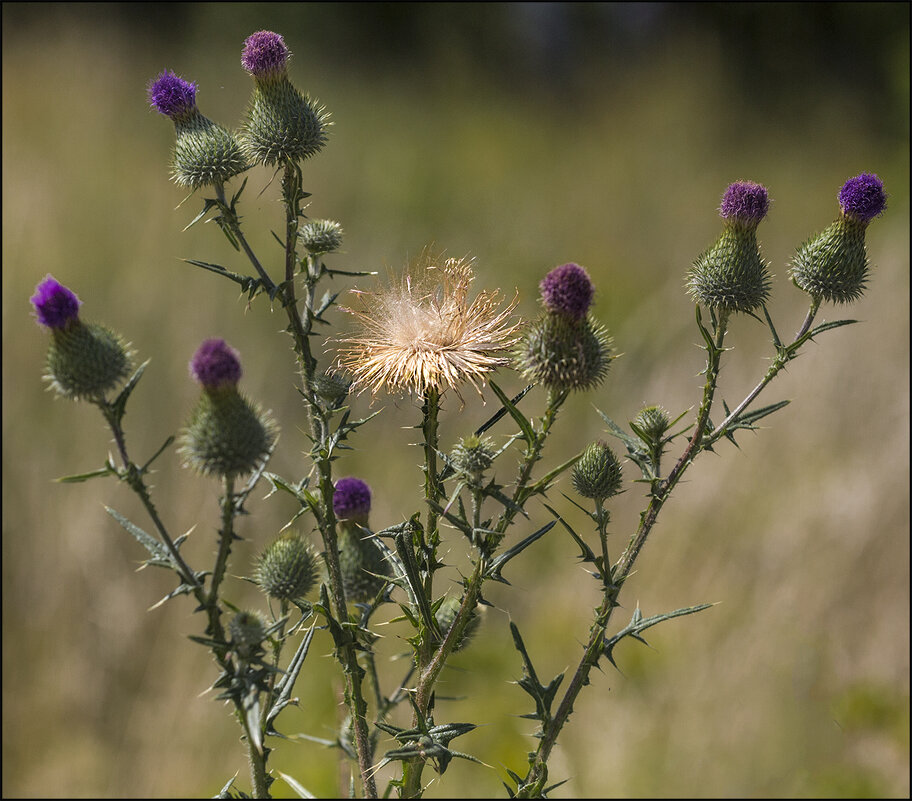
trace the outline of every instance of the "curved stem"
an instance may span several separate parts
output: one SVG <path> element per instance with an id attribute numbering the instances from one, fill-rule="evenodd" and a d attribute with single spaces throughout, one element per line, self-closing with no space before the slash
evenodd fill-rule
<path id="1" fill-rule="evenodd" d="M 221 212 L 227 221 L 232 233 L 236 238 L 253 266 L 271 295 L 275 289 L 275 285 L 260 263 L 247 242 L 241 229 L 239 220 L 233 208 L 228 204 L 224 191 L 224 185 L 220 182 L 215 182 L 214 187 Z"/>

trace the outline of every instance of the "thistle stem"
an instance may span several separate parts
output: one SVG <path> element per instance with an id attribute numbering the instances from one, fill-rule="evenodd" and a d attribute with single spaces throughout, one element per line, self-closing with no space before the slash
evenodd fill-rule
<path id="1" fill-rule="evenodd" d="M 234 210 L 227 202 L 222 182 L 215 182 L 214 187 L 221 212 L 227 221 L 232 233 L 236 238 L 270 294 L 275 290 L 275 285 L 260 263 L 246 240 L 241 229 L 239 220 Z"/>
<path id="2" fill-rule="evenodd" d="M 558 736 L 573 710 L 573 705 L 580 691 L 588 682 L 589 673 L 601 656 L 604 636 L 623 584 L 629 575 L 665 501 L 685 470 L 705 445 L 703 440 L 716 387 L 729 312 L 722 310 L 714 323 L 714 335 L 711 344 L 707 342 L 707 358 L 706 381 L 693 435 L 675 466 L 652 497 L 638 528 L 611 572 L 610 580 L 606 581 L 602 603 L 598 608 L 583 655 L 553 717 L 543 725 L 539 746 L 530 760 L 530 768 L 517 796 L 530 797 L 540 794 L 547 778 L 547 763 Z"/>

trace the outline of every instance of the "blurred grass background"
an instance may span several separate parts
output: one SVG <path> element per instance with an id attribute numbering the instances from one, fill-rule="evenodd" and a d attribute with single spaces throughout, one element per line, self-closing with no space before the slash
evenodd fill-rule
<path id="1" fill-rule="evenodd" d="M 235 771 L 248 784 L 238 732 L 226 709 L 199 695 L 215 677 L 208 655 L 184 637 L 202 628 L 185 599 L 146 613 L 173 585 L 162 571 L 131 572 L 142 554 L 102 509 L 107 503 L 144 526 L 143 512 L 125 489 L 112 483 L 54 485 L 53 478 L 100 467 L 109 446 L 97 411 L 46 395 L 40 378 L 47 337 L 30 316 L 29 295 L 47 272 L 78 292 L 86 319 L 104 320 L 153 360 L 125 418 L 132 451 L 140 462 L 180 425 L 196 394 L 185 365 L 202 338 L 222 335 L 242 352 L 245 391 L 273 409 L 284 431 L 271 469 L 294 479 L 306 472 L 303 410 L 293 386 L 292 356 L 280 317 L 259 298 L 249 311 L 230 285 L 180 262 L 184 256 L 244 267 L 212 225 L 181 232 L 201 205 L 166 180 L 172 125 L 148 108 L 144 86 L 165 67 L 197 82 L 202 113 L 231 126 L 241 119 L 250 85 L 238 62 L 243 38 L 260 28 L 281 32 L 293 51 L 292 80 L 328 105 L 335 121 L 329 145 L 305 170 L 312 216 L 338 219 L 347 231 L 340 269 L 396 269 L 432 241 L 452 255 L 475 255 L 480 285 L 520 291 L 524 315 L 536 313 L 537 282 L 549 268 L 572 259 L 586 266 L 600 288 L 595 313 L 610 326 L 621 353 L 603 389 L 567 404 L 549 458 L 554 465 L 604 433 L 593 404 L 621 422 L 655 402 L 676 414 L 698 402 L 703 357 L 682 282 L 690 261 L 718 235 L 716 208 L 727 183 L 743 178 L 765 183 L 774 202 L 760 237 L 776 278 L 771 311 L 782 332 L 798 328 L 807 303 L 783 275 L 794 247 L 833 220 L 842 181 L 865 170 L 879 173 L 890 193 L 889 210 L 868 232 L 873 278 L 867 296 L 848 311 L 825 306 L 821 320 L 848 316 L 864 322 L 826 334 L 767 391 L 763 400 L 795 399 L 762 430 L 699 460 L 668 506 L 621 600 L 649 614 L 705 601 L 721 602 L 710 611 L 654 629 L 648 649 L 630 642 L 582 696 L 551 763 L 557 796 L 907 797 L 909 793 L 909 8 L 907 4 L 3 4 L 3 796 L 110 797 L 213 795 Z M 505 767 L 521 773 L 533 740 L 527 697 L 510 683 L 522 673 L 506 627 L 510 610 L 544 679 L 576 663 L 597 593 L 576 562 L 573 543 L 556 529 L 506 571 L 513 587 L 491 586 L 485 623 L 471 648 L 458 655 L 440 690 L 437 718 L 487 724 L 455 744 L 491 767 L 456 761 L 428 797 L 500 796 Z M 416 508 L 420 484 L 413 403 L 383 399 L 381 418 L 355 440 L 366 448 L 338 463 L 338 475 L 360 475 L 373 486 L 375 528 L 395 522 Z M 194 566 L 210 562 L 217 523 L 217 487 L 180 469 L 169 450 L 155 475 L 156 502 L 174 533 L 198 525 L 185 551 Z M 318 636 L 299 689 L 301 708 L 282 714 L 283 731 L 333 737 L 341 688 L 327 638 Z M 735 403 L 759 378 L 771 352 L 761 325 L 739 317 L 732 327 L 720 395 Z M 321 796 L 342 793 L 335 753 L 305 742 L 280 745 L 273 762 Z M 254 169 L 242 208 L 256 250 L 278 256 L 267 230 L 280 228 L 276 184 Z M 234 556 L 238 575 L 293 512 L 285 500 L 257 495 Z M 492 412 L 469 396 L 464 409 L 452 398 L 442 430 L 445 447 Z M 613 507 L 614 548 L 620 551 L 644 503 L 638 484 Z M 384 658 L 405 650 L 392 625 L 380 647 L 388 692 L 402 672 Z M 240 580 L 231 586 L 237 604 L 260 604 L 256 592 Z M 538 505 L 516 538 L 549 519 Z M 582 529 L 583 521 L 556 491 L 551 499 Z M 451 562 L 466 566 L 454 536 Z"/>

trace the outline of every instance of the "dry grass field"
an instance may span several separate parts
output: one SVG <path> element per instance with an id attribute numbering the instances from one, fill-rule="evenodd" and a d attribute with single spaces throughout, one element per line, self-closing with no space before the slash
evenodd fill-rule
<path id="1" fill-rule="evenodd" d="M 483 27 L 471 37 L 471 9 L 403 7 L 400 39 L 347 26 L 357 14 L 347 4 L 161 4 L 127 13 L 120 4 L 3 8 L 3 712 L 4 797 L 168 797 L 213 795 L 236 772 L 247 787 L 244 752 L 227 709 L 200 695 L 216 675 L 205 651 L 185 638 L 203 628 L 185 598 L 147 612 L 173 585 L 163 571 L 134 572 L 142 553 L 103 510 L 107 504 L 143 525 L 142 510 L 126 489 L 108 480 L 65 486 L 53 478 L 101 467 L 111 443 L 95 408 L 54 399 L 41 380 L 47 335 L 34 321 L 27 298 L 47 272 L 78 292 L 84 318 L 105 321 L 152 361 L 125 418 L 133 452 L 148 455 L 183 422 L 197 391 L 186 364 L 201 339 L 221 335 L 242 353 L 245 392 L 272 409 L 283 430 L 272 470 L 294 479 L 307 472 L 305 423 L 281 316 L 260 297 L 248 310 L 231 285 L 184 264 L 183 257 L 243 266 L 214 225 L 182 231 L 201 205 L 167 180 L 172 125 L 148 108 L 144 85 L 166 67 L 198 83 L 200 109 L 216 121 L 237 125 L 250 89 L 238 60 L 244 37 L 261 28 L 281 32 L 292 49 L 291 78 L 333 112 L 330 143 L 304 170 L 313 216 L 339 219 L 347 233 L 338 268 L 396 270 L 428 244 L 475 258 L 479 285 L 520 294 L 520 313 L 535 315 L 538 280 L 567 260 L 586 265 L 599 289 L 594 313 L 610 327 L 620 353 L 603 388 L 572 400 L 560 417 L 548 464 L 556 465 L 605 433 L 595 407 L 624 422 L 646 404 L 661 404 L 675 414 L 699 403 L 703 357 L 683 281 L 691 261 L 718 235 L 718 199 L 731 180 L 752 179 L 767 185 L 774 205 L 759 234 L 775 280 L 770 310 L 782 332 L 798 329 L 807 301 L 784 274 L 794 248 L 833 219 L 842 181 L 865 170 L 880 174 L 890 195 L 888 211 L 869 228 L 870 288 L 850 309 L 824 307 L 820 319 L 851 317 L 862 322 L 822 335 L 762 397 L 794 401 L 757 431 L 702 457 L 672 497 L 621 599 L 649 614 L 708 601 L 717 607 L 655 629 L 648 648 L 626 641 L 582 696 L 552 761 L 552 777 L 570 779 L 553 797 L 907 797 L 909 793 L 909 275 L 908 6 L 871 3 L 861 33 L 871 40 L 851 68 L 871 80 L 870 95 L 839 79 L 845 68 L 834 56 L 832 82 L 802 71 L 748 83 L 709 23 L 674 24 L 674 3 L 650 15 L 616 9 L 617 51 L 602 53 L 591 38 L 567 54 L 553 4 L 519 4 L 503 24 L 527 50 L 500 48 Z M 438 718 L 486 724 L 456 744 L 488 765 L 456 761 L 426 797 L 488 797 L 502 794 L 506 767 L 522 773 L 532 730 L 507 621 L 515 620 L 543 677 L 575 665 L 597 597 L 569 538 L 556 528 L 506 572 L 513 586 L 493 586 L 481 632 L 444 676 Z M 362 476 L 374 488 L 374 525 L 390 525 L 418 508 L 421 482 L 414 431 L 420 412 L 409 399 L 359 397 L 355 413 L 383 410 L 336 473 Z M 209 562 L 218 523 L 216 485 L 182 470 L 172 449 L 158 462 L 154 496 L 172 531 L 195 530 L 185 549 L 192 563 Z M 341 685 L 322 632 L 299 684 L 300 709 L 288 711 L 284 731 L 331 738 L 339 722 Z M 732 406 L 762 376 L 772 349 L 759 322 L 739 316 L 732 324 L 720 393 Z M 336 753 L 304 741 L 280 744 L 274 763 L 323 797 L 341 793 Z M 255 248 L 275 260 L 281 209 L 270 173 L 252 170 L 242 211 Z M 257 492 L 232 565 L 237 576 L 295 510 Z M 798 50 L 828 36 L 801 24 L 811 5 L 795 4 L 785 40 L 772 28 L 757 29 L 749 46 L 801 64 Z M 447 399 L 441 438 L 446 448 L 493 411 L 471 395 Z M 630 483 L 611 511 L 615 548 L 625 543 L 643 505 L 642 485 Z M 408 649 L 392 624 L 379 647 L 385 680 L 398 681 L 402 664 L 386 660 Z M 235 580 L 231 596 L 240 605 L 259 603 L 255 588 Z M 465 563 L 461 535 L 452 532 L 452 578 Z M 556 491 L 551 499 L 582 529 L 583 521 Z M 536 503 L 526 533 L 543 524 L 548 512 Z"/>

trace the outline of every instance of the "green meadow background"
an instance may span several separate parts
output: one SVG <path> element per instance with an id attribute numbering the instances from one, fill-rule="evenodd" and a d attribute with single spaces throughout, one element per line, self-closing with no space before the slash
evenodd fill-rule
<path id="1" fill-rule="evenodd" d="M 521 314 L 535 315 L 538 282 L 548 269 L 571 260 L 586 266 L 598 286 L 595 314 L 611 328 L 620 357 L 597 392 L 573 398 L 559 417 L 547 465 L 555 465 L 605 433 L 595 407 L 624 423 L 646 404 L 662 404 L 675 415 L 699 402 L 703 356 L 683 280 L 690 263 L 719 233 L 718 204 L 728 183 L 744 178 L 766 184 L 774 203 L 759 235 L 775 276 L 771 312 L 783 336 L 798 329 L 807 301 L 784 275 L 794 248 L 834 219 L 841 183 L 864 170 L 878 173 L 889 191 L 889 211 L 869 228 L 870 290 L 850 309 L 824 307 L 819 318 L 863 321 L 823 335 L 765 393 L 762 400 L 794 399 L 759 430 L 702 457 L 674 493 L 623 594 L 618 626 L 639 606 L 646 615 L 705 601 L 718 606 L 652 630 L 648 647 L 626 640 L 581 697 L 550 764 L 555 797 L 909 797 L 909 8 L 908 4 L 3 4 L 3 540 L 3 795 L 9 797 L 211 797 L 234 773 L 249 788 L 244 751 L 228 709 L 202 695 L 216 675 L 206 651 L 186 638 L 203 627 L 186 598 L 146 611 L 174 586 L 170 573 L 135 570 L 143 553 L 103 510 L 107 504 L 144 526 L 143 512 L 126 488 L 107 480 L 67 486 L 53 479 L 101 466 L 112 443 L 95 408 L 54 399 L 41 380 L 48 335 L 35 322 L 27 299 L 47 272 L 78 292 L 84 318 L 105 321 L 151 362 L 125 417 L 133 457 L 142 462 L 184 419 L 197 395 L 186 364 L 203 338 L 223 336 L 242 353 L 245 391 L 273 410 L 283 430 L 272 470 L 295 480 L 306 472 L 306 424 L 281 315 L 259 297 L 248 310 L 233 286 L 180 261 L 195 257 L 247 270 L 213 225 L 182 231 L 202 204 L 167 180 L 173 126 L 148 107 L 145 85 L 166 67 L 197 83 L 202 113 L 229 126 L 240 122 L 251 85 L 238 60 L 244 38 L 260 28 L 280 31 L 294 54 L 289 70 L 296 84 L 325 103 L 335 120 L 328 146 L 304 168 L 312 216 L 339 219 L 347 234 L 337 268 L 397 270 L 431 242 L 451 256 L 475 256 L 479 286 L 519 293 Z M 569 537 L 557 528 L 506 570 L 511 586 L 491 586 L 484 623 L 472 645 L 453 660 L 438 693 L 437 720 L 484 724 L 453 745 L 484 760 L 484 766 L 457 760 L 426 797 L 501 797 L 506 767 L 521 773 L 534 739 L 507 621 L 516 621 L 543 680 L 575 665 L 598 594 Z M 374 488 L 374 528 L 400 521 L 420 503 L 418 408 L 409 399 L 359 397 L 355 413 L 383 412 L 353 440 L 361 449 L 337 462 L 337 475 L 360 475 Z M 174 533 L 194 529 L 184 553 L 197 568 L 211 563 L 218 521 L 217 485 L 182 470 L 172 448 L 157 463 L 154 498 Z M 319 633 L 298 687 L 301 706 L 278 719 L 282 732 L 332 738 L 344 711 L 328 636 Z M 719 394 L 733 406 L 761 376 L 772 353 L 763 325 L 739 316 L 731 327 Z M 304 740 L 279 744 L 272 763 L 322 797 L 347 792 L 336 752 Z M 274 269 L 281 256 L 269 232 L 282 226 L 277 181 L 255 168 L 241 206 L 255 248 Z M 295 510 L 263 489 L 252 500 L 232 565 L 239 576 Z M 446 448 L 497 408 L 471 394 L 447 398 L 441 440 Z M 612 507 L 613 549 L 619 554 L 644 505 L 642 485 L 630 483 Z M 389 624 L 378 647 L 387 693 L 403 676 L 401 627 Z M 468 565 L 462 538 L 450 532 L 447 581 Z M 257 590 L 239 579 L 228 587 L 234 603 L 263 608 Z M 509 543 L 550 519 L 537 501 Z M 582 531 L 586 522 L 562 496 L 565 479 L 549 498 Z M 543 407 L 537 391 L 522 402 L 530 415 Z M 491 431 L 501 440 L 512 430 L 504 421 Z M 348 325 L 336 312 L 333 333 Z"/>

